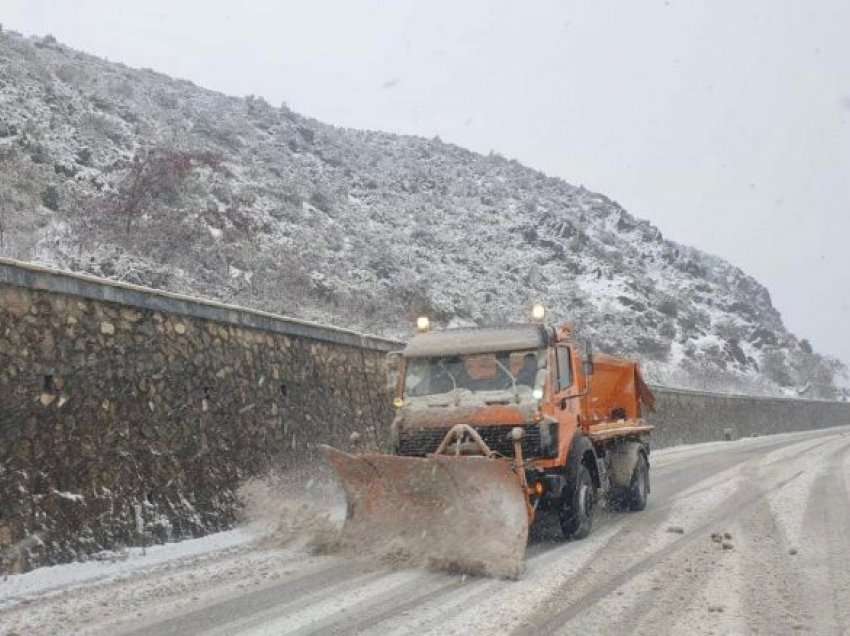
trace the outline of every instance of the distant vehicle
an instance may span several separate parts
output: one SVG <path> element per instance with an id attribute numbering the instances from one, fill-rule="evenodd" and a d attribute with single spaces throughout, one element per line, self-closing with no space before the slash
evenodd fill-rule
<path id="1" fill-rule="evenodd" d="M 654 399 L 635 362 L 593 353 L 589 342 L 583 358 L 570 325 L 555 328 L 543 324 L 544 310 L 538 304 L 533 312 L 537 322 L 513 326 L 430 331 L 427 318 L 418 319 L 419 332 L 395 358 L 398 374 L 395 403 L 398 412 L 392 425 L 392 454 L 353 455 L 325 446 L 323 451 L 341 479 L 349 503 L 344 535 L 416 550 L 432 566 L 517 578 L 522 572 L 529 527 L 544 515 L 557 514 L 564 537 L 580 539 L 590 534 L 594 509 L 603 494 L 617 510 L 643 510 L 650 492 L 648 436 L 653 428 L 642 419 L 642 406 L 653 408 Z"/>

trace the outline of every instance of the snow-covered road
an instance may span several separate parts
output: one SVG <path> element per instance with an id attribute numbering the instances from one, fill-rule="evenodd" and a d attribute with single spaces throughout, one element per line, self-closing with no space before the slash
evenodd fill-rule
<path id="1" fill-rule="evenodd" d="M 583 541 L 560 543 L 548 529 L 537 532 L 529 547 L 526 574 L 517 582 L 483 579 L 417 570 L 393 570 L 372 562 L 313 555 L 302 549 L 269 547 L 267 542 L 245 542 L 236 535 L 227 535 L 221 549 L 205 552 L 187 547 L 167 558 L 137 557 L 131 565 L 89 564 L 82 575 L 78 566 L 59 566 L 0 581 L 0 634 L 115 634 L 506 633 L 689 633 L 850 633 L 850 427 L 666 449 L 652 454 L 653 490 L 648 508 L 642 513 L 599 513 L 592 535 Z"/>

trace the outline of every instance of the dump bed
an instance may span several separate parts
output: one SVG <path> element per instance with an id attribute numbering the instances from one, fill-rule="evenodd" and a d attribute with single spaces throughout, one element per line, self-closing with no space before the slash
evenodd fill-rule
<path id="1" fill-rule="evenodd" d="M 643 408 L 654 409 L 654 397 L 642 377 L 637 362 L 597 353 L 594 357 L 594 372 L 590 385 L 590 391 L 587 402 L 587 417 L 592 427 L 599 429 L 601 423 L 624 421 L 633 423 L 642 417 Z"/>

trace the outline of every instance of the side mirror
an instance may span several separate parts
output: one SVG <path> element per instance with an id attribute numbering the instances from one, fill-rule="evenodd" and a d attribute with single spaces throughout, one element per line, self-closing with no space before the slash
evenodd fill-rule
<path id="1" fill-rule="evenodd" d="M 386 382 L 386 388 L 388 393 L 393 394 L 397 387 L 402 365 L 402 353 L 397 351 L 387 353 L 385 360 Z"/>
<path id="2" fill-rule="evenodd" d="M 586 342 L 586 357 L 583 363 L 583 372 L 585 376 L 592 376 L 594 373 L 594 360 L 592 343 L 589 339 Z"/>

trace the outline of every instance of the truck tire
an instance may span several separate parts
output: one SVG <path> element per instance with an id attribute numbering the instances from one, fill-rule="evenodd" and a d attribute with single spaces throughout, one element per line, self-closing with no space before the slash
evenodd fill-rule
<path id="1" fill-rule="evenodd" d="M 627 491 L 627 504 L 629 509 L 633 511 L 640 511 L 645 509 L 650 490 L 649 473 L 649 465 L 646 457 L 642 451 L 638 456 L 638 460 L 633 473 L 631 484 Z"/>
<path id="2" fill-rule="evenodd" d="M 593 480 L 589 470 L 585 464 L 579 464 L 575 476 L 564 495 L 560 512 L 560 520 L 561 528 L 565 538 L 582 539 L 589 535 L 592 528 L 592 520 L 595 497 Z"/>

